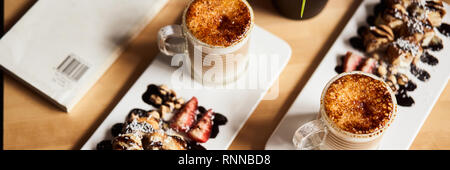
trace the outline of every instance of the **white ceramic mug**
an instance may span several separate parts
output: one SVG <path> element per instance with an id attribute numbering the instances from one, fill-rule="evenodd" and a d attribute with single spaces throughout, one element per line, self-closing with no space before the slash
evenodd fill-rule
<path id="1" fill-rule="evenodd" d="M 252 9 L 246 0 L 240 0 L 245 3 L 249 10 L 251 17 L 250 27 L 243 37 L 236 42 L 229 46 L 224 47 L 222 46 L 214 46 L 201 41 L 194 36 L 192 32 L 188 28 L 186 22 L 186 14 L 193 1 L 190 2 L 185 9 L 182 16 L 182 25 L 169 25 L 161 28 L 158 34 L 158 46 L 161 52 L 169 56 L 173 56 L 179 54 L 183 54 L 189 57 L 189 63 L 191 66 L 189 72 L 194 74 L 191 77 L 200 82 L 211 84 L 225 84 L 236 81 L 241 75 L 247 71 L 249 58 L 248 52 L 249 46 L 249 41 L 254 25 L 254 17 Z M 169 38 L 182 39 L 184 42 L 173 43 L 168 41 Z M 213 80 L 209 75 L 214 74 Z"/>
<path id="2" fill-rule="evenodd" d="M 293 143 L 297 149 L 304 150 L 320 149 L 331 150 L 372 150 L 377 148 L 382 137 L 386 130 L 392 123 L 396 116 L 397 112 L 397 102 L 393 92 L 387 84 L 380 78 L 374 75 L 358 71 L 354 71 L 340 74 L 331 79 L 327 84 L 324 89 L 321 96 L 320 112 L 318 118 L 303 125 L 295 131 L 293 138 Z M 366 76 L 382 82 L 390 94 L 394 108 L 388 122 L 381 128 L 374 132 L 367 134 L 356 134 L 348 132 L 337 127 L 333 121 L 329 119 L 324 106 L 324 98 L 328 89 L 331 84 L 343 76 L 351 75 L 353 74 L 357 74 Z"/>

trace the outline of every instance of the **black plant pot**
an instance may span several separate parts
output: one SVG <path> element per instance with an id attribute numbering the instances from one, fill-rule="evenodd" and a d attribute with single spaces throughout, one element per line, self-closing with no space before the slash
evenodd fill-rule
<path id="1" fill-rule="evenodd" d="M 306 0 L 305 7 L 303 15 L 303 18 L 301 15 L 302 4 L 304 0 L 272 0 L 273 4 L 282 15 L 288 18 L 298 20 L 308 19 L 313 17 L 320 13 L 323 9 L 328 1 L 329 0 Z"/>

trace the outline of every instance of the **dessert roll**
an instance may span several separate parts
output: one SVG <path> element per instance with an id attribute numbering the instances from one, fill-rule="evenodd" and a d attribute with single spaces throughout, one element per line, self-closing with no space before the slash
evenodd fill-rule
<path id="1" fill-rule="evenodd" d="M 399 34 L 402 37 L 410 37 L 421 44 L 421 45 L 426 46 L 430 43 L 431 39 L 434 37 L 435 33 L 433 28 L 428 21 L 424 20 L 419 20 L 415 18 L 410 18 L 401 28 Z"/>
<path id="2" fill-rule="evenodd" d="M 151 126 L 152 129 L 156 130 L 160 129 L 160 114 L 156 111 L 155 110 L 147 111 L 140 109 L 133 109 L 128 116 L 127 121 L 127 125 L 130 125 L 133 121 L 137 121 L 137 123 L 141 123 L 139 124 L 145 123 Z"/>
<path id="3" fill-rule="evenodd" d="M 170 136 L 162 132 L 156 131 L 154 133 L 150 133 L 145 135 L 142 140 L 143 145 L 145 150 L 186 150 L 187 148 L 187 143 L 181 137 L 177 136 Z"/>
<path id="4" fill-rule="evenodd" d="M 112 143 L 113 150 L 143 150 L 141 139 L 140 137 L 134 134 L 130 133 L 128 134 L 120 134 L 119 136 L 115 137 Z"/>
<path id="5" fill-rule="evenodd" d="M 427 6 L 429 10 L 428 15 L 428 20 L 431 24 L 431 25 L 435 27 L 439 27 L 442 23 L 443 17 L 445 16 L 446 12 L 445 8 L 441 0 L 436 0 L 432 1 L 427 1 Z"/>
<path id="6" fill-rule="evenodd" d="M 441 0 L 429 0 L 425 1 L 420 1 L 412 4 L 408 9 L 412 17 L 413 17 L 420 20 L 425 20 L 430 23 L 431 26 L 436 27 L 440 26 L 444 17 L 446 13 L 446 11 Z"/>
<path id="7" fill-rule="evenodd" d="M 363 32 L 362 37 L 363 35 L 363 42 L 366 49 L 366 52 L 370 53 L 374 52 L 383 48 L 395 39 L 394 34 L 392 30 L 389 26 L 385 25 L 379 25 L 377 26 L 373 26 Z"/>
<path id="8" fill-rule="evenodd" d="M 408 67 L 413 61 L 417 59 L 422 55 L 423 51 L 423 49 L 420 44 L 411 37 L 407 38 L 399 38 L 394 42 L 389 45 L 387 49 L 387 55 L 390 62 L 393 66 L 398 67 L 398 66 L 403 67 Z"/>
<path id="9" fill-rule="evenodd" d="M 379 14 L 376 19 L 375 21 L 375 25 L 386 25 L 390 27 L 393 31 L 397 31 L 404 23 L 407 19 L 408 15 L 408 13 L 405 7 L 399 4 L 394 4 L 394 5 L 388 8 L 386 8 L 384 12 Z"/>

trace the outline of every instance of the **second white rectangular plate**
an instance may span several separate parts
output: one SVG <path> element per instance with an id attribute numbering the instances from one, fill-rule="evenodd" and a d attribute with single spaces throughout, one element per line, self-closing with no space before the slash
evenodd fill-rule
<path id="1" fill-rule="evenodd" d="M 320 95 L 327 82 L 333 77 L 337 75 L 334 69 L 337 64 L 338 56 L 342 56 L 348 51 L 358 51 L 350 46 L 349 39 L 357 35 L 357 29 L 361 26 L 366 24 L 366 19 L 372 12 L 372 10 L 379 1 L 376 0 L 363 1 L 318 67 L 276 129 L 266 144 L 266 149 L 273 150 L 278 150 L 295 149 L 292 143 L 292 138 L 295 130 L 305 123 L 316 118 L 320 107 Z M 432 67 L 423 68 L 430 73 L 431 77 L 426 83 L 422 82 L 414 78 L 414 82 L 417 83 L 417 88 L 413 93 L 407 93 L 414 98 L 416 104 L 411 107 L 399 107 L 397 118 L 385 134 L 380 144 L 379 149 L 408 149 L 434 105 L 447 83 L 450 73 L 450 57 L 447 55 L 450 54 L 450 43 L 449 38 L 437 33 L 443 41 L 444 49 L 438 52 L 432 52 L 433 55 L 439 59 L 439 65 Z M 444 18 L 444 22 L 448 23 L 450 19 L 447 14 Z M 446 10 L 450 11 L 449 5 L 445 4 Z"/>

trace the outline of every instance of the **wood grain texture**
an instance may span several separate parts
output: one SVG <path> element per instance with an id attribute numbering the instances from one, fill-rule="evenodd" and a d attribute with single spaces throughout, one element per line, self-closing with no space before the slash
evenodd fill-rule
<path id="1" fill-rule="evenodd" d="M 171 0 L 148 26 L 126 47 L 124 52 L 75 107 L 72 113 L 67 114 L 59 110 L 45 99 L 8 75 L 4 75 L 4 149 L 79 149 L 95 130 L 151 62 L 158 52 L 156 44 L 156 32 L 163 26 L 180 22 L 180 16 L 188 0 Z M 291 59 L 279 78 L 279 96 L 274 100 L 262 101 L 246 123 L 233 142 L 229 149 L 264 149 L 265 144 L 269 137 L 302 89 L 357 7 L 361 1 L 335 0 L 329 2 L 323 12 L 313 19 L 302 21 L 295 21 L 284 18 L 277 13 L 272 5 L 271 0 L 249 0 L 255 11 L 256 23 L 260 26 L 287 41 L 294 50 Z M 450 149 L 450 85 L 447 85 L 410 149 Z M 5 29 L 7 30 L 34 4 L 35 0 L 5 0 Z"/>

